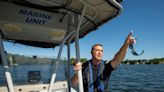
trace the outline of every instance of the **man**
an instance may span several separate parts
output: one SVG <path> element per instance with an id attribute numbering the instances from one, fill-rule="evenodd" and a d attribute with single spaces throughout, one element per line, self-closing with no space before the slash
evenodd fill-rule
<path id="1" fill-rule="evenodd" d="M 108 85 L 108 81 L 112 71 L 119 65 L 124 58 L 126 54 L 128 48 L 130 44 L 134 43 L 136 38 L 132 37 L 132 31 L 127 37 L 123 45 L 110 62 L 106 62 L 102 60 L 103 52 L 103 46 L 100 44 L 96 44 L 92 46 L 91 55 L 92 53 L 92 59 L 82 65 L 78 63 L 75 64 L 74 69 L 76 73 L 74 75 L 71 80 L 72 81 L 72 85 L 75 86 L 78 82 L 78 78 L 77 71 L 81 69 L 82 69 L 83 82 L 84 88 L 84 92 L 107 92 Z"/>

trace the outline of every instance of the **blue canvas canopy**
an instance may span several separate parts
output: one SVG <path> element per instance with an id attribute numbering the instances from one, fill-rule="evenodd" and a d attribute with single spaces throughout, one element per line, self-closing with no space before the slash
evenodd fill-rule
<path id="1" fill-rule="evenodd" d="M 75 21 L 72 21 L 72 23 L 68 24 L 68 16 L 70 12 L 78 15 L 81 16 L 84 7 L 86 6 L 86 10 L 84 14 L 84 17 L 80 26 L 79 33 L 79 37 L 81 38 L 83 37 L 92 31 L 97 29 L 100 26 L 115 17 L 121 12 L 122 8 L 120 4 L 119 3 L 121 0 L 89 0 L 36 0 L 15 0 L 5 1 L 1 0 L 0 3 L 0 13 L 1 11 L 0 20 L 0 28 L 4 30 L 3 31 L 4 35 L 3 38 L 10 42 L 19 43 L 32 46 L 48 48 L 54 47 L 60 43 L 63 39 L 66 36 L 72 31 L 76 28 Z M 72 26 L 71 31 L 68 31 L 68 26 Z M 72 39 L 73 43 L 74 39 Z"/>

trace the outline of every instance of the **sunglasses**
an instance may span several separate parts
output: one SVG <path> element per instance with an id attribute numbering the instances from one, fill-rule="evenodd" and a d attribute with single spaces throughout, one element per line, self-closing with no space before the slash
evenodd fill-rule
<path id="1" fill-rule="evenodd" d="M 142 50 L 142 51 L 139 55 L 134 49 L 134 48 L 133 44 L 130 44 L 129 47 L 131 49 L 131 53 L 135 56 L 139 56 L 143 54 L 144 52 L 144 50 Z"/>

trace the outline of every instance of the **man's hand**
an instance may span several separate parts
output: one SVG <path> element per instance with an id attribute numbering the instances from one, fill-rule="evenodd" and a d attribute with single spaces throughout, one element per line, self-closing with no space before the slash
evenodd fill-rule
<path id="1" fill-rule="evenodd" d="M 136 41 L 135 37 L 132 37 L 133 31 L 131 31 L 127 37 L 124 43 L 124 45 L 127 45 L 128 46 L 133 43 L 134 43 L 135 45 Z"/>
<path id="2" fill-rule="evenodd" d="M 75 87 L 77 85 L 78 81 L 78 75 L 77 74 L 78 70 L 81 70 L 82 69 L 82 65 L 79 61 L 78 63 L 74 63 L 74 69 L 75 73 L 73 77 L 71 79 L 72 85 Z"/>
<path id="3" fill-rule="evenodd" d="M 82 69 L 82 64 L 79 62 L 77 63 L 75 63 L 74 66 L 74 70 L 77 74 L 78 70 L 80 70 Z"/>

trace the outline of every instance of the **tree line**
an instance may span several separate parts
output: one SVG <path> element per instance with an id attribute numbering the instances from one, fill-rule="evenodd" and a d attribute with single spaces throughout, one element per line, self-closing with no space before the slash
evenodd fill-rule
<path id="1" fill-rule="evenodd" d="M 145 59 L 139 60 L 125 60 L 121 63 L 124 64 L 164 64 L 164 58 L 156 58 L 152 59 L 148 59 L 150 60 Z"/>
<path id="2" fill-rule="evenodd" d="M 31 56 L 29 56 L 14 54 L 8 53 L 6 56 L 7 60 L 9 65 L 16 65 L 14 64 L 23 65 L 30 65 L 35 64 L 44 65 L 49 64 L 49 65 L 54 63 L 56 62 L 56 58 L 40 57 L 35 55 Z M 164 64 L 164 58 L 155 58 L 153 59 L 148 59 L 150 60 L 145 59 L 139 60 L 128 60 L 128 59 L 123 61 L 122 64 Z M 66 58 L 61 58 L 60 63 L 61 64 L 66 64 L 68 61 L 67 62 Z M 77 59 L 75 58 L 71 58 L 70 60 L 70 64 L 73 65 L 76 61 L 77 63 Z M 89 61 L 85 58 L 80 58 L 80 62 L 85 63 L 83 62 Z M 1 56 L 0 58 L 0 63 L 2 66 Z"/>

